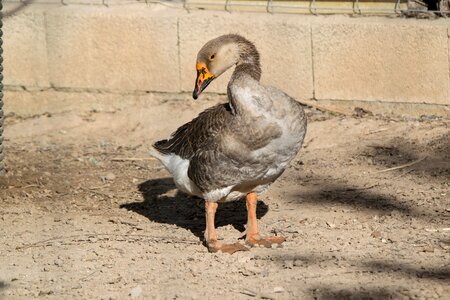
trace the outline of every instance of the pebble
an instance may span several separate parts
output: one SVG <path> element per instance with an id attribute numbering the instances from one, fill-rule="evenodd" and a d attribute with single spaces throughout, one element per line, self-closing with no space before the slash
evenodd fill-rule
<path id="1" fill-rule="evenodd" d="M 327 221 L 326 224 L 328 227 L 334 229 L 332 228 L 336 228 L 336 225 L 333 223 Z"/>
<path id="2" fill-rule="evenodd" d="M 39 297 L 53 294 L 54 292 L 51 290 L 46 291 L 40 290 L 42 291 L 39 291 L 38 295 Z"/>
<path id="3" fill-rule="evenodd" d="M 381 238 L 382 235 L 380 231 L 376 230 L 377 231 L 373 231 L 371 234 L 371 237 L 376 238 Z"/>
<path id="4" fill-rule="evenodd" d="M 433 246 L 432 245 L 428 245 L 422 248 L 423 253 L 424 252 L 433 253 L 435 250 Z"/>
<path id="5" fill-rule="evenodd" d="M 236 252 L 237 256 L 238 263 L 245 263 L 250 261 L 251 259 L 251 257 L 245 253 L 238 252 L 237 254 Z"/>
<path id="6" fill-rule="evenodd" d="M 105 179 L 111 181 L 116 179 L 116 175 L 112 173 L 108 173 L 107 175 L 106 173 Z"/>
<path id="7" fill-rule="evenodd" d="M 140 296 L 142 292 L 142 288 L 139 286 L 134 287 L 130 292 L 129 295 L 133 298 L 139 297 Z"/>
<path id="8" fill-rule="evenodd" d="M 54 265 L 61 267 L 63 265 L 63 261 L 61 259 L 57 259 L 54 261 Z"/>
<path id="9" fill-rule="evenodd" d="M 294 266 L 294 260 L 287 260 L 285 261 L 284 262 L 283 267 L 286 269 L 292 269 Z"/>
<path id="10" fill-rule="evenodd" d="M 282 293 L 286 290 L 282 287 L 280 286 L 276 286 L 278 287 L 274 287 L 273 292 L 276 293 Z"/>
<path id="11" fill-rule="evenodd" d="M 246 273 L 247 273 L 251 275 L 253 275 L 260 274 L 262 271 L 263 270 L 259 268 L 254 266 L 247 266 L 245 267 Z"/>
<path id="12" fill-rule="evenodd" d="M 295 259 L 293 262 L 293 266 L 296 267 L 300 267 L 305 265 L 305 264 L 302 260 L 298 259 Z"/>

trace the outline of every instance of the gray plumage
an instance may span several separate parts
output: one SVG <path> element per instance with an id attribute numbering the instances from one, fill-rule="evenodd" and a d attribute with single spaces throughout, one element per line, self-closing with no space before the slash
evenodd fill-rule
<path id="1" fill-rule="evenodd" d="M 306 131 L 306 116 L 300 104 L 277 88 L 262 86 L 259 82 L 261 72 L 258 53 L 254 45 L 243 37 L 236 35 L 227 35 L 215 39 L 207 43 L 198 54 L 197 63 L 205 63 L 209 70 L 214 70 L 219 75 L 233 63 L 236 67 L 227 88 L 229 103 L 217 105 L 206 110 L 190 122 L 177 129 L 169 139 L 159 141 L 154 144 L 154 156 L 158 158 L 174 176 L 175 182 L 181 190 L 204 198 L 208 201 L 226 201 L 236 199 L 252 191 L 259 193 L 263 191 L 282 174 L 290 161 L 294 158 L 301 147 Z M 221 60 L 230 62 L 221 64 Z M 185 172 L 188 178 L 182 178 Z M 176 168 L 187 168 L 186 171 Z"/>

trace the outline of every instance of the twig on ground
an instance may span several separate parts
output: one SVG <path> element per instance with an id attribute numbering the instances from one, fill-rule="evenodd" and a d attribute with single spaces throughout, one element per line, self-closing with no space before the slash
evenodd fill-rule
<path id="1" fill-rule="evenodd" d="M 415 170 L 413 169 L 409 169 L 411 170 L 408 170 L 397 176 L 391 179 L 392 180 L 394 180 L 404 176 L 405 175 Z"/>
<path id="2" fill-rule="evenodd" d="M 304 143 L 303 148 L 307 148 L 309 146 L 312 141 L 314 141 L 314 137 L 310 138 L 309 140 Z"/>
<path id="3" fill-rule="evenodd" d="M 389 130 L 389 128 L 382 128 L 375 130 L 366 132 L 365 135 L 368 135 L 380 132 Z"/>
<path id="4" fill-rule="evenodd" d="M 373 172 L 373 174 L 381 173 L 404 168 L 414 165 L 422 161 L 428 157 L 426 156 L 424 156 L 424 157 L 415 161 L 402 165 L 399 166 L 386 169 Z"/>
<path id="5" fill-rule="evenodd" d="M 21 246 L 18 246 L 14 249 L 19 250 L 27 249 L 34 247 L 51 246 L 54 242 L 67 240 L 68 239 L 75 243 L 82 242 L 96 242 L 89 239 L 96 238 L 100 240 L 108 240 L 112 237 L 117 241 L 125 241 L 130 242 L 137 241 L 137 238 L 148 239 L 154 240 L 155 242 L 172 243 L 179 243 L 190 244 L 195 245 L 200 243 L 189 240 L 179 239 L 175 237 L 163 236 L 137 235 L 137 234 L 130 235 L 124 234 L 90 234 L 83 234 L 66 236 L 56 237 Z"/>
<path id="6" fill-rule="evenodd" d="M 251 290 L 247 289 L 243 289 L 242 291 L 237 291 L 240 293 L 248 296 L 255 297 L 257 296 L 257 293 Z"/>
<path id="7" fill-rule="evenodd" d="M 29 185 L 24 186 L 22 187 L 18 187 L 23 189 L 27 188 L 34 187 L 39 187 L 42 185 L 35 184 L 31 184 Z"/>
<path id="8" fill-rule="evenodd" d="M 107 184 L 100 186 L 88 187 L 89 190 L 93 190 L 100 189 L 108 187 L 110 187 L 110 185 L 108 184 Z"/>
<path id="9" fill-rule="evenodd" d="M 89 188 L 84 190 L 87 190 L 85 191 L 91 192 L 95 194 L 101 195 L 106 197 L 110 198 L 113 196 L 110 194 L 108 194 L 104 192 L 98 191 L 94 189 Z"/>
<path id="10" fill-rule="evenodd" d="M 339 276 L 349 274 L 356 274 L 360 273 L 365 274 L 369 273 L 370 274 L 377 271 L 367 270 L 355 270 L 353 271 L 349 271 L 339 272 L 331 274 L 322 274 L 311 276 L 305 276 L 304 279 L 322 278 L 325 277 Z M 380 272 L 379 270 L 378 272 Z"/>
<path id="11" fill-rule="evenodd" d="M 377 183 L 372 185 L 371 186 L 359 188 L 348 188 L 344 191 L 350 191 L 365 190 L 373 188 L 380 185 L 381 184 Z"/>
<path id="12" fill-rule="evenodd" d="M 94 271 L 87 275 L 81 278 L 82 281 L 83 279 L 83 281 L 87 279 L 99 271 L 97 270 Z"/>

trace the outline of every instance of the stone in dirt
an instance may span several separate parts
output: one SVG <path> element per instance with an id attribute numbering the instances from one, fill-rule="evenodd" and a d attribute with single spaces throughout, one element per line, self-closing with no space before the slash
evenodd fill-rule
<path id="1" fill-rule="evenodd" d="M 142 288 L 140 286 L 136 286 L 138 287 L 134 287 L 130 292 L 129 295 L 133 298 L 139 297 L 142 293 Z"/>

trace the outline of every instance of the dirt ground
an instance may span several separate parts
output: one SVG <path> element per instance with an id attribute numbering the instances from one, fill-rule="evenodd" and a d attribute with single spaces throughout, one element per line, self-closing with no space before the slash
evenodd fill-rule
<path id="1" fill-rule="evenodd" d="M 25 118 L 9 113 L 6 122 L 6 160 L 8 172 L 0 181 L 0 298 L 9 299 L 47 298 L 52 299 L 403 299 L 450 299 L 450 120 L 430 117 L 414 119 L 380 117 L 360 112 L 355 116 L 340 116 L 308 109 L 309 125 L 304 147 L 285 173 L 258 202 L 258 215 L 262 233 L 284 235 L 287 239 L 283 247 L 276 249 L 256 248 L 232 255 L 208 252 L 202 243 L 205 221 L 202 201 L 177 192 L 167 172 L 146 154 L 153 140 L 164 137 L 202 110 L 224 98 L 193 101 L 184 96 L 179 99 L 142 103 L 116 110 L 73 111 L 57 114 L 46 114 Z M 219 236 L 228 242 L 243 241 L 246 218 L 245 202 L 238 201 L 218 206 L 217 224 Z"/>

